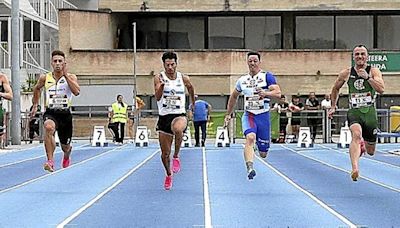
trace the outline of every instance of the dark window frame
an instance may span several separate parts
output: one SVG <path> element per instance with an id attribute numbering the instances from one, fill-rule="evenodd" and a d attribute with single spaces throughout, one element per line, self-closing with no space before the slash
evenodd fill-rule
<path id="1" fill-rule="evenodd" d="M 246 22 L 245 18 L 253 16 L 279 16 L 281 19 L 281 45 L 280 49 L 283 49 L 285 36 L 284 32 L 285 30 L 284 25 L 285 16 L 289 13 L 293 15 L 292 20 L 293 27 L 292 28 L 293 49 L 297 49 L 296 34 L 296 18 L 299 16 L 333 16 L 333 30 L 334 42 L 333 46 L 335 50 L 343 50 L 341 49 L 337 49 L 337 42 L 336 38 L 337 32 L 337 16 L 373 16 L 373 47 L 368 48 L 374 49 L 378 49 L 378 16 L 400 16 L 400 11 L 396 10 L 366 10 L 368 11 L 352 10 L 351 11 L 343 10 L 333 11 L 273 11 L 275 12 L 267 11 L 250 12 L 240 11 L 234 12 L 230 11 L 212 12 L 174 12 L 174 16 L 171 16 L 171 12 L 135 12 L 133 17 L 130 15 L 130 22 L 134 22 L 133 18 L 143 19 L 146 18 L 163 17 L 167 19 L 167 33 L 166 31 L 167 49 L 168 47 L 168 34 L 169 18 L 186 17 L 202 17 L 204 21 L 204 49 L 210 50 L 209 45 L 209 27 L 208 25 L 210 17 L 221 16 L 227 17 L 234 16 L 240 16 L 244 18 L 244 25 L 243 29 L 245 31 Z M 242 49 L 245 49 L 246 45 L 246 41 L 244 40 Z M 243 30 L 244 34 L 244 39 L 246 38 L 246 34 Z M 193 51 L 197 49 L 189 49 Z M 226 49 L 218 49 L 222 51 Z M 179 50 L 185 50 L 184 48 Z"/>

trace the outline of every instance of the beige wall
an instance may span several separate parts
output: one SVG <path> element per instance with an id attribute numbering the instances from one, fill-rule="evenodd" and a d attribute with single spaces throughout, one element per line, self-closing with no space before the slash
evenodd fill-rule
<path id="1" fill-rule="evenodd" d="M 78 75 L 80 83 L 84 85 L 99 84 L 133 84 L 133 52 L 128 50 L 113 50 L 113 42 L 112 35 L 116 28 L 111 19 L 110 14 L 68 10 L 63 10 L 60 14 L 60 47 L 68 54 L 69 71 Z M 261 52 L 262 68 L 275 73 L 284 94 L 307 94 L 311 91 L 321 94 L 328 93 L 339 71 L 349 66 L 351 61 L 351 52 L 343 50 L 308 51 L 304 50 L 287 50 L 283 51 L 267 51 Z M 232 91 L 236 79 L 247 71 L 246 58 L 246 50 L 231 50 L 224 51 L 205 50 L 201 51 L 178 51 L 178 70 L 190 76 L 197 93 L 205 95 L 227 95 Z M 138 51 L 137 58 L 138 94 L 153 94 L 153 87 L 152 76 L 162 70 L 161 56 L 163 52 L 159 50 Z M 385 74 L 386 94 L 400 94 L 399 89 L 400 85 L 399 74 Z"/>
<path id="2" fill-rule="evenodd" d="M 291 10 L 295 11 L 308 10 L 379 10 L 396 9 L 400 8 L 400 2 L 397 0 L 372 0 L 368 1 L 362 0 L 326 0 L 322 1 L 308 0 L 282 0 L 278 1 L 274 0 L 230 0 L 230 10 L 235 11 L 262 11 Z M 146 0 L 149 11 L 220 11 L 224 10 L 224 6 L 225 0 L 193 0 L 189 1 L 185 0 L 174 0 L 170 1 L 160 0 Z M 115 12 L 140 11 L 140 7 L 144 0 L 99 0 L 99 8 L 107 8 L 112 10 Z"/>
<path id="3" fill-rule="evenodd" d="M 110 13 L 86 11 L 63 10 L 60 14 L 60 26 L 59 35 L 60 33 L 59 45 L 62 50 L 75 49 L 102 49 L 104 50 L 113 49 L 116 35 L 116 24 L 112 19 Z"/>
<path id="4" fill-rule="evenodd" d="M 311 90 L 319 94 L 324 94 L 329 92 L 338 72 L 349 66 L 351 53 L 347 51 L 274 51 L 270 52 L 262 52 L 262 68 L 275 73 L 284 94 L 308 94 Z M 178 52 L 178 70 L 190 76 L 198 94 L 213 95 L 229 94 L 233 89 L 235 80 L 242 74 L 247 71 L 246 59 L 246 51 L 222 51 Z M 69 70 L 77 74 L 81 84 L 133 84 L 133 53 L 128 51 L 93 51 L 75 50 L 69 53 Z M 160 57 L 163 53 L 159 51 L 138 52 L 137 58 L 138 94 L 153 94 L 152 76 L 162 70 L 162 63 Z M 399 94 L 400 80 L 398 74 L 385 74 L 386 94 Z M 346 89 L 341 92 L 346 93 Z"/>

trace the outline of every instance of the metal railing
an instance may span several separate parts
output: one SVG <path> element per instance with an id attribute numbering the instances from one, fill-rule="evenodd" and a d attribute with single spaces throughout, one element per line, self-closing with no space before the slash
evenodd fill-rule
<path id="1" fill-rule="evenodd" d="M 65 0 L 29 0 L 33 8 L 38 14 L 41 17 L 45 20 L 55 24 L 58 25 L 58 9 L 63 8 L 70 8 L 74 9 L 78 8 L 74 5 Z"/>
<path id="2" fill-rule="evenodd" d="M 11 64 L 10 59 L 11 58 L 8 52 L 8 42 L 0 42 L 0 68 L 10 68 Z"/>
<path id="3" fill-rule="evenodd" d="M 343 127 L 346 120 L 347 109 L 338 109 L 332 119 L 328 119 L 325 110 L 311 111 L 302 111 L 299 117 L 301 120 L 301 126 L 309 126 L 308 121 L 313 118 L 319 120 L 317 131 L 318 142 L 329 143 L 333 142 L 337 143 L 341 127 Z M 91 140 L 94 126 L 99 125 L 106 126 L 108 123 L 108 109 L 109 105 L 105 105 L 101 106 L 74 106 L 72 113 L 74 117 L 74 128 L 80 132 L 74 132 L 73 138 Z M 400 119 L 400 112 L 387 109 L 378 109 L 378 128 L 383 132 L 390 132 L 390 118 L 395 116 L 392 114 L 396 113 L 396 118 Z M 151 137 L 158 135 L 154 132 L 157 119 L 157 110 L 141 110 L 141 116 L 140 125 L 146 125 L 152 132 Z M 24 142 L 30 142 L 29 133 L 29 112 L 21 112 L 21 140 Z M 235 134 L 237 128 L 236 124 L 230 124 L 229 127 L 230 137 L 233 141 L 244 137 Z M 10 114 L 6 112 L 6 131 L 7 133 L 6 140 L 8 146 L 10 142 Z M 37 134 L 33 140 L 43 141 L 43 121 L 41 118 L 39 128 L 39 134 Z M 109 140 L 112 136 L 106 130 L 107 137 Z M 234 117 L 231 123 L 236 123 L 236 117 Z M 315 114 L 314 116 L 310 116 L 309 114 Z M 291 119 L 290 114 L 287 118 Z M 290 120 L 288 126 L 290 128 Z"/>
<path id="4" fill-rule="evenodd" d="M 50 67 L 49 63 L 47 63 L 50 58 L 51 54 L 52 47 L 52 43 L 49 41 L 44 42 L 44 46 L 42 47 L 40 42 L 38 41 L 27 41 L 23 43 L 23 60 L 28 64 L 24 66 L 25 68 L 30 69 L 36 69 L 40 70 L 41 74 L 43 71 L 47 71 Z M 44 66 L 40 66 L 40 54 L 42 48 L 43 50 L 44 56 L 43 56 L 46 61 L 45 60 Z"/>
<path id="5" fill-rule="evenodd" d="M 40 59 L 40 42 L 34 41 L 27 41 L 23 43 L 23 55 L 22 64 L 23 68 L 27 69 L 28 77 L 31 78 L 36 78 L 37 75 L 48 72 L 50 71 L 45 68 L 49 68 L 50 66 L 41 67 L 39 63 L 38 64 L 38 59 Z M 10 68 L 10 57 L 9 53 L 7 49 L 8 45 L 8 42 L 0 42 L 0 68 Z M 45 42 L 44 51 L 45 59 L 49 59 L 51 55 L 51 42 Z"/>

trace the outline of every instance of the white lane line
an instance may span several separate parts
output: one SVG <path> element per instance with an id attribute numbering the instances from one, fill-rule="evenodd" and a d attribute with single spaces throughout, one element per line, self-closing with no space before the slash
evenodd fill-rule
<path id="1" fill-rule="evenodd" d="M 0 190 L 0 194 L 16 189 L 24 186 L 39 180 L 43 179 L 47 177 L 63 171 L 67 169 L 60 169 L 50 173 L 46 174 L 30 180 L 6 189 Z M 124 147 L 129 144 L 126 144 L 126 145 L 119 147 L 113 149 L 100 154 L 90 158 L 77 163 L 73 164 L 68 167 L 69 168 L 82 164 L 95 159 L 102 156 L 112 152 L 118 149 L 120 149 Z"/>
<path id="2" fill-rule="evenodd" d="M 260 157 L 256 156 L 257 159 L 284 179 L 289 183 L 302 192 L 313 200 L 322 207 L 339 219 L 347 225 L 352 228 L 356 228 L 358 226 L 357 225 L 353 223 L 345 217 L 330 207 L 322 201 L 312 194 L 304 189 L 289 178 L 272 166 L 262 159 Z"/>
<path id="3" fill-rule="evenodd" d="M 400 169 L 400 166 L 395 165 L 381 161 L 374 159 L 373 159 L 366 157 L 368 155 L 364 155 L 363 157 L 362 155 L 362 158 L 376 163 L 388 166 L 394 168 Z M 347 152 L 343 152 L 339 150 L 327 147 L 322 145 L 317 145 L 319 146 L 326 149 L 332 150 L 338 153 L 344 154 L 348 154 Z"/>
<path id="4" fill-rule="evenodd" d="M 63 221 L 59 224 L 58 223 L 57 228 L 61 228 L 63 227 L 74 219 L 78 216 L 84 211 L 90 207 L 101 198 L 126 179 L 127 178 L 134 172 L 142 166 L 156 155 L 160 150 L 158 149 L 152 154 L 143 161 L 136 166 L 123 176 L 102 192 L 94 198 L 79 209 L 70 216 L 68 217 Z"/>
<path id="5" fill-rule="evenodd" d="M 204 202 L 204 216 L 205 228 L 211 228 L 212 226 L 211 213 L 210 204 L 209 191 L 208 180 L 208 176 L 206 158 L 206 154 L 205 147 L 202 148 L 203 156 L 203 182 Z"/>
<path id="6" fill-rule="evenodd" d="M 10 153 L 23 152 L 29 151 L 30 149 L 34 149 L 38 148 L 42 146 L 43 145 L 39 144 L 31 147 L 26 148 L 14 149 L 9 149 L 11 150 L 5 149 L 0 149 L 0 156 L 6 155 Z"/>
<path id="7" fill-rule="evenodd" d="M 297 154 L 320 163 L 332 168 L 342 171 L 346 173 L 351 174 L 351 171 L 335 166 L 318 159 L 312 157 L 301 153 L 296 152 L 295 150 L 290 148 L 283 145 L 280 145 L 283 147 Z M 369 178 L 364 176 L 360 176 L 359 178 L 363 179 L 380 186 L 386 188 L 400 193 L 400 189 L 398 188 L 393 187 Z"/>
<path id="8" fill-rule="evenodd" d="M 29 161 L 41 158 L 46 156 L 47 155 L 43 155 L 35 157 L 22 160 L 18 161 L 5 164 L 1 165 L 0 164 L 0 168 L 3 168 L 4 167 L 13 165 L 21 163 L 28 161 Z M 87 145 L 90 145 L 88 144 L 83 144 L 85 145 L 78 146 L 74 149 L 77 149 Z M 58 154 L 62 152 L 62 150 L 60 151 L 58 151 L 53 154 Z"/>

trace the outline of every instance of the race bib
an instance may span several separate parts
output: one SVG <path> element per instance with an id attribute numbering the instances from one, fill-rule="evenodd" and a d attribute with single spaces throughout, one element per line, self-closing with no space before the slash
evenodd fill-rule
<path id="1" fill-rule="evenodd" d="M 163 103 L 163 107 L 167 108 L 168 109 L 179 109 L 181 106 L 181 100 L 179 96 L 173 96 L 167 95 L 169 96 L 164 96 Z"/>
<path id="2" fill-rule="evenodd" d="M 52 109 L 68 109 L 69 105 L 69 101 L 67 97 L 67 95 L 50 95 L 49 98 L 49 105 L 48 107 Z"/>
<path id="3" fill-rule="evenodd" d="M 258 95 L 255 95 L 251 96 L 245 96 L 244 99 L 244 107 L 246 111 L 249 110 L 260 110 L 264 109 L 264 100 Z"/>
<path id="4" fill-rule="evenodd" d="M 373 101 L 372 96 L 370 92 L 366 92 L 368 93 L 357 93 L 351 94 L 351 102 L 352 106 L 357 108 L 360 107 L 366 107 L 372 105 Z"/>

